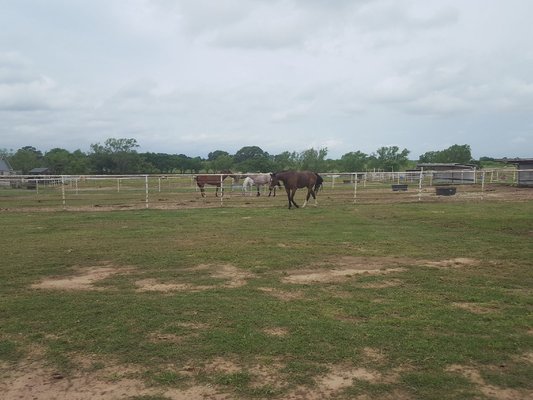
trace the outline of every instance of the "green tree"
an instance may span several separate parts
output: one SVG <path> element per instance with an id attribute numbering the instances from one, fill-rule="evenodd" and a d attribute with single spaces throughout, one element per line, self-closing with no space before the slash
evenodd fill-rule
<path id="1" fill-rule="evenodd" d="M 273 169 L 273 163 L 268 153 L 264 151 L 258 146 L 246 146 L 238 150 L 234 156 L 234 161 L 237 169 L 244 172 L 267 172 Z"/>
<path id="2" fill-rule="evenodd" d="M 36 149 L 32 146 L 26 146 L 17 150 L 13 156 L 9 160 L 11 165 L 14 170 L 19 171 L 23 174 L 27 174 L 31 169 L 41 167 L 43 166 L 43 155 L 41 151 Z"/>
<path id="3" fill-rule="evenodd" d="M 215 151 L 208 153 L 208 157 L 207 160 L 209 161 L 213 161 L 219 157 L 220 156 L 225 155 L 223 156 L 227 156 L 231 155 L 227 152 L 222 150 L 215 150 Z"/>
<path id="4" fill-rule="evenodd" d="M 139 147 L 135 139 L 119 139 L 111 138 L 106 140 L 103 146 L 99 144 L 91 144 L 91 152 L 89 156 L 94 170 L 98 173 L 108 174 L 125 174 L 142 172 L 146 166 L 143 161 L 142 157 L 138 154 L 135 148 Z"/>
<path id="5" fill-rule="evenodd" d="M 297 169 L 299 164 L 299 153 L 286 151 L 274 156 L 271 160 L 272 166 L 271 171 L 277 171 Z"/>
<path id="6" fill-rule="evenodd" d="M 66 174 L 69 169 L 69 165 L 71 160 L 71 153 L 67 150 L 60 148 L 55 148 L 45 153 L 44 157 L 44 162 L 46 166 L 50 169 L 51 173 L 56 174 Z"/>
<path id="7" fill-rule="evenodd" d="M 326 167 L 326 162 L 325 158 L 328 152 L 327 148 L 322 148 L 318 150 L 312 148 L 304 151 L 300 153 L 299 162 L 299 169 L 304 170 L 308 170 L 318 172 L 325 171 Z"/>
<path id="8" fill-rule="evenodd" d="M 229 155 L 219 155 L 215 160 L 211 161 L 211 168 L 216 172 L 224 171 L 225 170 L 229 170 L 232 168 L 234 161 L 233 157 Z"/>
<path id="9" fill-rule="evenodd" d="M 369 160 L 369 156 L 361 151 L 354 152 L 350 152 L 343 155 L 340 160 L 341 172 L 354 172 L 365 171 L 367 168 L 367 164 Z"/>
<path id="10" fill-rule="evenodd" d="M 409 162 L 408 158 L 409 150 L 404 148 L 400 153 L 398 146 L 380 147 L 376 152 L 371 155 L 370 161 L 374 168 L 382 169 L 385 171 L 400 171 Z"/>
<path id="11" fill-rule="evenodd" d="M 474 161 L 472 158 L 470 146 L 466 144 L 464 145 L 459 145 L 455 144 L 446 149 L 439 151 L 429 151 L 423 154 L 419 158 L 419 162 L 424 163 L 473 163 Z"/>

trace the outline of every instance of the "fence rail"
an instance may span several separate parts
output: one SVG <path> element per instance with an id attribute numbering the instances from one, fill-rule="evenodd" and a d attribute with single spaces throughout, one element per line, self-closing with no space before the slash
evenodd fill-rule
<path id="1" fill-rule="evenodd" d="M 0 209 L 5 210 L 76 210 L 109 209 L 175 208 L 226 206 L 248 206 L 264 207 L 281 206 L 287 202 L 284 190 L 278 190 L 278 196 L 270 199 L 265 195 L 256 198 L 255 192 L 242 192 L 242 180 L 236 181 L 228 177 L 222 183 L 223 196 L 215 197 L 215 186 L 206 186 L 206 198 L 201 197 L 192 174 L 168 174 L 159 175 L 0 175 Z M 533 200 L 533 187 L 520 188 L 521 182 L 531 182 L 532 170 L 496 169 L 491 170 L 466 170 L 390 172 L 371 171 L 347 173 L 323 173 L 324 182 L 318 198 L 321 204 L 357 204 L 387 202 L 400 202 L 478 200 Z M 302 201 L 306 191 L 299 190 L 295 199 Z M 220 174 L 209 174 L 220 178 Z M 441 188 L 451 188 L 446 191 Z"/>

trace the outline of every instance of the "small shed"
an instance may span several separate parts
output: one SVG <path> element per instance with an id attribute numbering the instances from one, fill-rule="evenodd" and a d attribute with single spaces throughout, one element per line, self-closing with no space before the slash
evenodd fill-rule
<path id="1" fill-rule="evenodd" d="M 533 187 L 533 158 L 515 158 L 509 159 L 505 158 L 496 160 L 497 161 L 516 165 L 518 172 L 517 181 L 517 185 L 521 187 Z"/>
<path id="2" fill-rule="evenodd" d="M 433 171 L 433 184 L 439 185 L 454 184 L 474 184 L 476 180 L 476 166 L 471 164 L 451 163 L 421 163 L 417 165 L 417 170 Z"/>
<path id="3" fill-rule="evenodd" d="M 50 173 L 50 172 L 49 168 L 34 168 L 27 173 L 30 175 L 49 175 Z"/>

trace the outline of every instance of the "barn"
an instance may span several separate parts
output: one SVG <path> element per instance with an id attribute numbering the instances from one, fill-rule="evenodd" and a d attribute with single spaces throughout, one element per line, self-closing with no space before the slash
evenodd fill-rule
<path id="1" fill-rule="evenodd" d="M 429 171 L 433 171 L 433 184 L 437 185 L 458 184 L 474 184 L 476 179 L 476 166 L 471 164 L 449 163 L 421 163 L 417 165 L 417 170 Z"/>
<path id="2" fill-rule="evenodd" d="M 517 177 L 517 185 L 521 187 L 533 187 L 533 158 L 514 158 L 510 159 L 504 158 L 496 161 L 503 162 L 509 164 L 514 164 L 517 168 L 518 172 Z"/>

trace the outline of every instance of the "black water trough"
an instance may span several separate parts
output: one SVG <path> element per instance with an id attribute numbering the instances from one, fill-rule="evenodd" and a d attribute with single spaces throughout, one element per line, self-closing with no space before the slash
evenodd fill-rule
<path id="1" fill-rule="evenodd" d="M 436 187 L 436 195 L 439 196 L 451 196 L 456 194 L 456 187 Z"/>
<path id="2" fill-rule="evenodd" d="M 407 191 L 408 189 L 408 185 L 406 184 L 392 184 L 391 186 L 392 190 L 397 192 L 398 191 Z"/>

